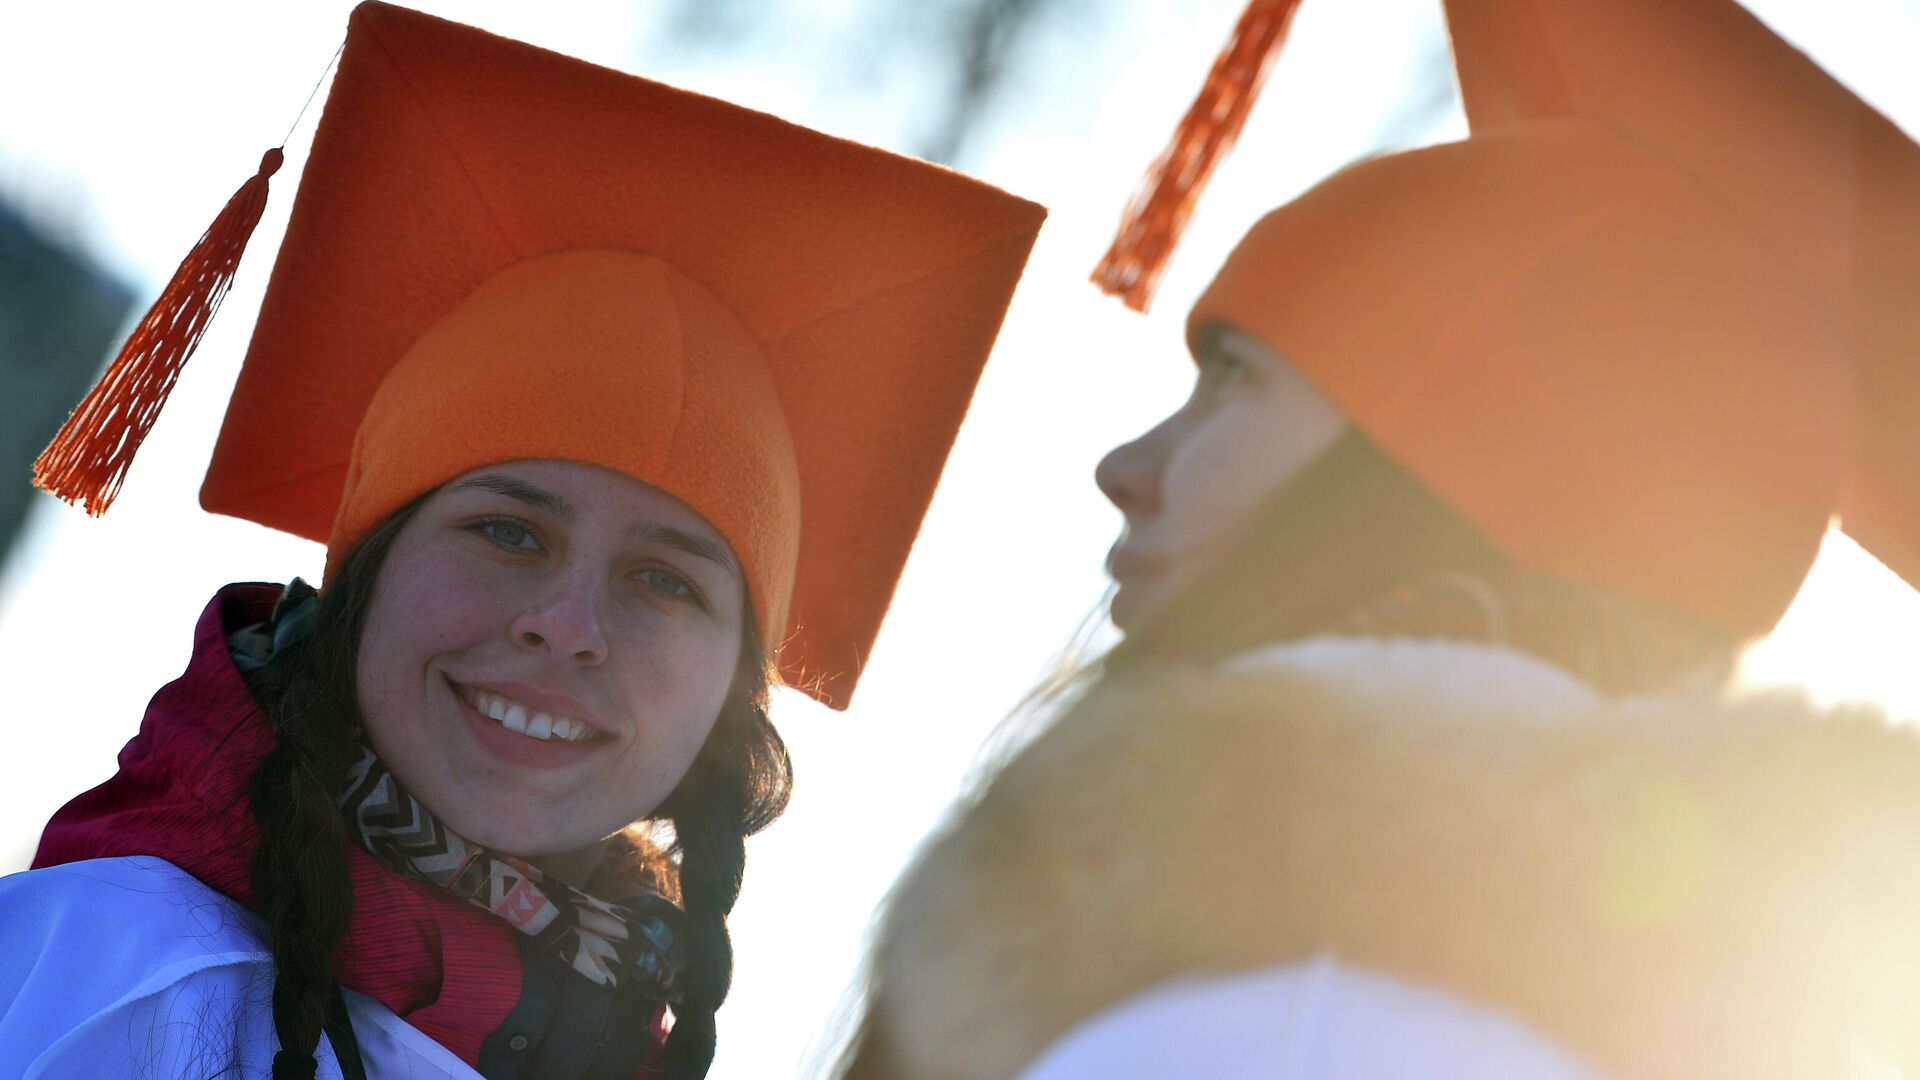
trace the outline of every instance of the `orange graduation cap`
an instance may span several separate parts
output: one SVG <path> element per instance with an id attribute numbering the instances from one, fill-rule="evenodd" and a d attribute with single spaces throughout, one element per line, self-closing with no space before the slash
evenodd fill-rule
<path id="1" fill-rule="evenodd" d="M 614 467 L 676 495 L 712 522 L 742 561 L 763 642 L 778 647 L 782 676 L 835 707 L 846 706 L 1044 213 L 1040 208 L 938 167 L 822 135 L 767 116 L 382 3 L 358 6 L 202 494 L 203 506 L 328 543 L 329 573 L 367 530 L 417 496 L 474 467 L 517 458 L 563 458 Z"/>
<path id="2" fill-rule="evenodd" d="M 1920 280 L 1920 148 L 1730 0 L 1446 0 L 1471 135 L 1466 141 L 1370 160 L 1343 171 L 1254 226 L 1189 316 L 1195 342 L 1224 322 L 1252 331 L 1321 386 L 1363 431 L 1528 568 L 1640 595 L 1744 635 L 1768 630 L 1789 604 L 1832 517 L 1913 583 L 1920 578 L 1920 307 L 1909 295 Z"/>

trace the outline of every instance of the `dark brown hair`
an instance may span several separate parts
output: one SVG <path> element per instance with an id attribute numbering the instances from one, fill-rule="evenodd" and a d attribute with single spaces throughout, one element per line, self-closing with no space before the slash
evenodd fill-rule
<path id="1" fill-rule="evenodd" d="M 359 641 L 382 567 L 398 535 L 428 496 L 422 496 L 367 533 L 321 593 L 311 635 L 287 647 L 248 681 L 278 739 L 253 777 L 252 811 L 261 831 L 250 869 L 255 907 L 268 923 L 275 966 L 273 1017 L 283 1052 L 311 1055 L 319 1043 L 334 987 L 328 962 L 349 921 L 353 901 L 346 863 L 348 836 L 337 805 L 340 781 L 354 760 L 361 715 L 356 691 Z M 671 839 L 653 843 L 651 830 L 629 830 L 630 843 L 617 848 L 635 865 L 615 869 L 613 877 L 657 879 L 685 908 L 687 959 L 672 1031 L 662 1050 L 664 1075 L 675 1080 L 697 1080 L 708 1073 L 716 1044 L 715 1013 L 727 995 L 733 964 L 726 920 L 741 889 L 745 839 L 780 816 L 793 784 L 790 757 L 767 715 L 771 666 L 753 633 L 749 610 L 735 683 L 713 729 L 687 773 L 650 819 L 669 824 Z"/>

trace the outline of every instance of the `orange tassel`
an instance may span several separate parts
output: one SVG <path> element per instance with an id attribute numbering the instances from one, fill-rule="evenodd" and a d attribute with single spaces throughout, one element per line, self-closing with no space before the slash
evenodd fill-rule
<path id="1" fill-rule="evenodd" d="M 151 429 L 177 379 L 230 286 L 246 244 L 263 214 L 270 178 L 284 162 L 281 149 L 266 151 L 257 173 L 239 188 L 183 261 L 157 301 L 131 335 L 106 372 L 34 464 L 34 484 L 69 503 L 83 503 L 90 516 L 104 513 L 116 496 L 133 457 Z"/>
<path id="2" fill-rule="evenodd" d="M 1131 309 L 1144 312 L 1207 180 L 1239 135 L 1298 6 L 1298 0 L 1251 0 L 1169 145 L 1149 171 L 1141 190 L 1127 206 L 1117 237 L 1091 278 L 1106 294 L 1119 296 Z"/>

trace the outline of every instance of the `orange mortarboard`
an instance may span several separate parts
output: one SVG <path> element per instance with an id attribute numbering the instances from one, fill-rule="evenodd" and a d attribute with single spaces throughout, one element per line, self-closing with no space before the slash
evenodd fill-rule
<path id="1" fill-rule="evenodd" d="M 1920 312 L 1901 295 L 1920 279 L 1920 152 L 1902 133 L 1730 0 L 1446 0 L 1472 136 L 1465 141 L 1366 161 L 1341 172 L 1255 225 L 1188 317 L 1195 343 L 1221 322 L 1252 331 L 1322 387 L 1359 427 L 1523 566 L 1663 602 L 1742 635 L 1768 630 L 1793 598 L 1832 515 L 1912 583 L 1920 580 L 1920 429 L 1908 421 L 1920 403 Z"/>
<path id="2" fill-rule="evenodd" d="M 768 116 L 379 2 L 358 6 L 201 496 L 204 507 L 328 543 L 330 573 L 361 535 L 413 498 L 474 467 L 519 458 L 562 458 L 610 466 L 664 489 L 706 516 L 740 557 L 764 643 L 778 647 L 782 677 L 836 708 L 847 704 L 1045 211 L 943 168 L 840 140 Z"/>

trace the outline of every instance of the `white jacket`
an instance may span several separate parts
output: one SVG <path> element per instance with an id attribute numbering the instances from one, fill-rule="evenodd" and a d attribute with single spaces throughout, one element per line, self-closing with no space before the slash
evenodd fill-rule
<path id="1" fill-rule="evenodd" d="M 1050 1046 L 1017 1080 L 1166 1080 L 1202 1076 L 1210 1080 L 1508 1080 L 1586 1080 L 1596 1075 L 1553 1042 L 1502 1012 L 1382 974 L 1354 970 L 1329 956 L 1309 963 L 1280 965 L 1231 976 L 1176 981 L 1157 987 L 1084 1021 Z"/>
<path id="2" fill-rule="evenodd" d="M 272 960 L 258 916 L 162 859 L 129 856 L 77 862 L 0 877 L 0 1076 L 27 1080 L 128 1077 L 250 1080 L 268 1077 L 278 1045 L 271 1014 Z M 344 994 L 369 1080 L 477 1080 L 480 1074 L 372 998 L 349 991 Z M 341 1070 L 324 1038 L 317 1054 L 319 1080 L 339 1080 Z"/>

